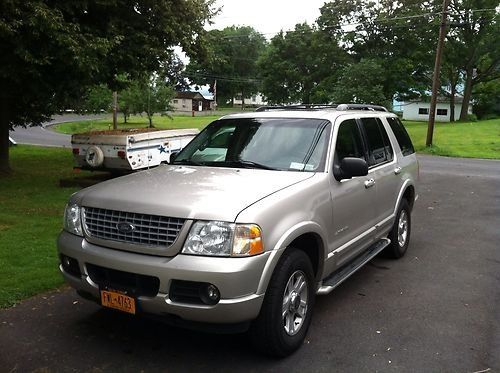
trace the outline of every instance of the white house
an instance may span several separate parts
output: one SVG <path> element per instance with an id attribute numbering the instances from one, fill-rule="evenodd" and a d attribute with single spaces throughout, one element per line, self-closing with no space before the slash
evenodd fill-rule
<path id="1" fill-rule="evenodd" d="M 267 103 L 264 98 L 260 93 L 257 94 L 250 97 L 245 97 L 245 105 L 248 106 L 263 106 L 267 105 Z M 234 98 L 234 105 L 237 106 L 242 106 L 243 102 L 241 94 L 237 94 Z"/>
<path id="2" fill-rule="evenodd" d="M 428 121 L 430 109 L 430 101 L 415 100 L 413 101 L 405 102 L 401 104 L 404 120 L 423 121 Z M 442 97 L 438 97 L 436 108 L 435 120 L 438 122 L 450 122 L 450 102 L 449 98 Z M 462 103 L 462 97 L 456 97 L 455 102 L 454 119 L 459 120 Z M 469 104 L 468 113 L 472 115 L 472 104 Z"/>

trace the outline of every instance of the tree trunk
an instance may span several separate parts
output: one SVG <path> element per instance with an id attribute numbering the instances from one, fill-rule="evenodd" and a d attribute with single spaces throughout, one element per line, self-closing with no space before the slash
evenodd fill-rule
<path id="1" fill-rule="evenodd" d="M 124 122 L 126 125 L 127 121 L 127 112 L 124 111 L 123 114 L 124 118 Z"/>
<path id="2" fill-rule="evenodd" d="M 244 111 L 245 109 L 245 97 L 243 93 L 242 96 L 242 103 L 241 110 Z"/>
<path id="3" fill-rule="evenodd" d="M 148 118 L 149 122 L 149 128 L 153 128 L 152 115 L 153 114 L 147 113 Z"/>
<path id="4" fill-rule="evenodd" d="M 11 172 L 9 160 L 9 132 L 8 109 L 8 105 L 5 97 L 0 97 L 0 176 L 10 174 Z"/>
<path id="5" fill-rule="evenodd" d="M 116 130 L 117 128 L 117 112 L 118 108 L 117 97 L 117 91 L 113 91 L 113 129 Z"/>
<path id="6" fill-rule="evenodd" d="M 456 84 L 453 80 L 451 83 L 450 108 L 450 122 L 454 122 L 455 120 L 455 104 L 456 88 Z"/>
<path id="7" fill-rule="evenodd" d="M 468 109 L 471 97 L 472 89 L 473 71 L 473 67 L 468 66 L 466 69 L 466 79 L 464 91 L 464 95 L 461 110 L 460 117 L 460 121 L 467 121 L 468 117 Z"/>

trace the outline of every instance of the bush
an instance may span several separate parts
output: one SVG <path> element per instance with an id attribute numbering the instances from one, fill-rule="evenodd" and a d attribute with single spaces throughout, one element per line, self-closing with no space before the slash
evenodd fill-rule
<path id="1" fill-rule="evenodd" d="M 496 119 L 500 117 L 499 115 L 494 113 L 492 113 L 484 115 L 483 120 L 487 120 Z"/>
<path id="2" fill-rule="evenodd" d="M 467 121 L 470 122 L 477 122 L 478 120 L 477 116 L 475 115 L 477 114 L 468 114 L 467 117 Z"/>

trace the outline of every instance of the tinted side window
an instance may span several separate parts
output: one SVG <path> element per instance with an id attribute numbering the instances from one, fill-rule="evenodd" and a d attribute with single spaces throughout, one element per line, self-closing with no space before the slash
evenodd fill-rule
<path id="1" fill-rule="evenodd" d="M 338 165 L 344 157 L 353 157 L 365 159 L 362 143 L 361 136 L 356 121 L 353 119 L 347 120 L 341 123 L 338 132 L 337 140 L 335 148 L 335 161 Z"/>
<path id="2" fill-rule="evenodd" d="M 369 158 L 368 165 L 372 166 L 393 160 L 393 151 L 387 134 L 380 120 L 373 118 L 362 118 L 361 121 L 367 138 L 369 151 Z"/>
<path id="3" fill-rule="evenodd" d="M 403 155 L 406 156 L 414 153 L 415 151 L 412 144 L 411 140 L 404 126 L 398 118 L 390 117 L 386 118 L 398 142 L 401 149 Z"/>

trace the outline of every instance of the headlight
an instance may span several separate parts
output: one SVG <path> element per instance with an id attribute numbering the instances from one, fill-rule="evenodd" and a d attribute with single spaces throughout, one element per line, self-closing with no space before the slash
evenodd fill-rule
<path id="1" fill-rule="evenodd" d="M 202 221 L 197 221 L 191 228 L 183 248 L 182 253 L 189 254 L 215 256 L 250 256 L 259 254 L 264 251 L 262 242 L 261 231 L 257 225 L 251 224 L 238 224 L 215 221 L 206 222 Z"/>
<path id="2" fill-rule="evenodd" d="M 83 232 L 81 218 L 81 210 L 79 206 L 75 204 L 67 204 L 65 209 L 64 218 L 64 229 L 70 233 L 80 236 L 83 236 Z"/>

